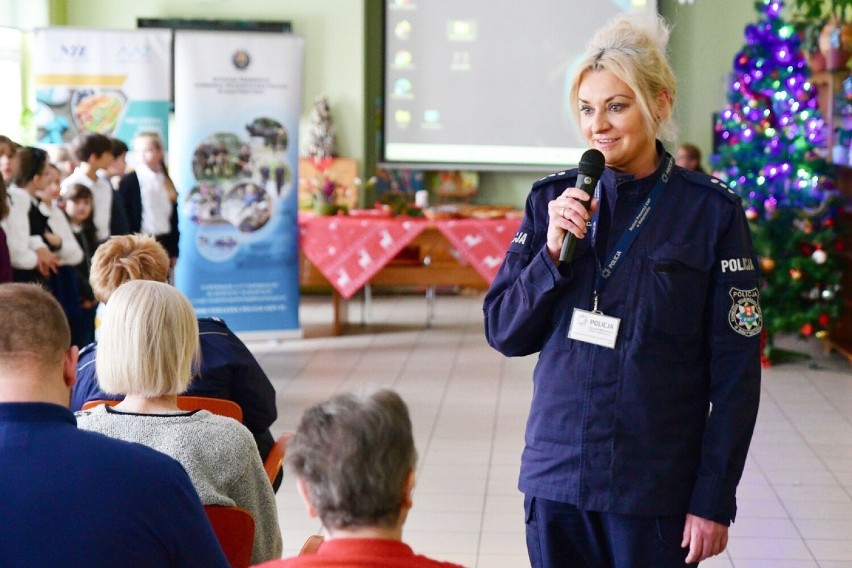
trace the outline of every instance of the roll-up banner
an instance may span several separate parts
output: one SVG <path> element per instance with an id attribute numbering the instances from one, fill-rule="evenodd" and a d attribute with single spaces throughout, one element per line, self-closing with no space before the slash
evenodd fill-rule
<path id="1" fill-rule="evenodd" d="M 180 229 L 180 258 L 176 268 L 176 286 L 190 298 L 199 316 L 219 316 L 243 338 L 270 338 L 301 335 L 299 316 L 297 197 L 298 136 L 303 60 L 303 39 L 289 34 L 245 32 L 176 31 L 175 36 L 175 119 L 171 154 L 172 174 L 179 189 Z"/>
<path id="2" fill-rule="evenodd" d="M 71 142 L 79 134 L 95 132 L 118 138 L 129 143 L 138 132 L 147 131 L 158 132 L 164 141 L 168 141 L 168 124 L 171 90 L 171 59 L 172 35 L 170 30 L 110 30 L 64 27 L 35 29 L 34 36 L 33 65 L 36 94 L 35 123 L 37 127 L 37 140 L 40 145 L 57 145 Z"/>

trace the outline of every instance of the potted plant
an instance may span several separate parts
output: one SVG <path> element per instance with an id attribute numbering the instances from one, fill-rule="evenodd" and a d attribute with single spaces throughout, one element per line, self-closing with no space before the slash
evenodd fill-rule
<path id="1" fill-rule="evenodd" d="M 798 23 L 798 28 L 802 34 L 802 41 L 803 49 L 812 53 L 816 29 L 820 30 L 816 39 L 820 52 L 825 59 L 826 67 L 830 70 L 840 70 L 845 68 L 852 51 L 852 27 L 849 23 L 849 18 L 852 13 L 852 0 L 792 0 L 795 11 L 794 18 Z"/>

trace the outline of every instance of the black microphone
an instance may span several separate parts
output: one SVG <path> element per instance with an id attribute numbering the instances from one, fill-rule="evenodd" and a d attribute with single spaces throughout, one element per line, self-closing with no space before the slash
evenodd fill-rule
<path id="1" fill-rule="evenodd" d="M 578 175 L 576 181 L 575 188 L 581 189 L 591 196 L 592 196 L 598 181 L 604 170 L 605 164 L 605 157 L 599 150 L 591 149 L 583 153 L 578 166 Z M 559 259 L 560 262 L 571 262 L 575 252 L 577 243 L 577 239 L 571 232 L 566 232 L 563 241 L 561 252 Z M 591 200 L 582 202 L 588 210 Z"/>

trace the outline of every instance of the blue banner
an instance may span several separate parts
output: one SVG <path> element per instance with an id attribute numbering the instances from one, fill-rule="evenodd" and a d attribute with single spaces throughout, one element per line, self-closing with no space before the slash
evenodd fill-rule
<path id="1" fill-rule="evenodd" d="M 191 299 L 199 316 L 219 316 L 242 336 L 271 337 L 300 334 L 299 311 L 297 196 L 298 135 L 303 59 L 303 39 L 294 35 L 269 33 L 177 31 L 175 38 L 175 121 L 172 142 L 172 173 L 180 192 L 180 258 L 176 268 L 176 286 Z"/>

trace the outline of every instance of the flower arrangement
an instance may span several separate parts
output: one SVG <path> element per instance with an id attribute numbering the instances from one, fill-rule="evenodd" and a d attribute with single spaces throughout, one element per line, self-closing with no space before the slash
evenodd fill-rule
<path id="1" fill-rule="evenodd" d="M 332 215 L 341 212 L 346 213 L 351 192 L 355 191 L 356 187 L 361 183 L 356 177 L 354 187 L 348 187 L 339 183 L 324 170 L 310 181 L 312 201 L 312 207 L 317 214 L 324 215 Z"/>

